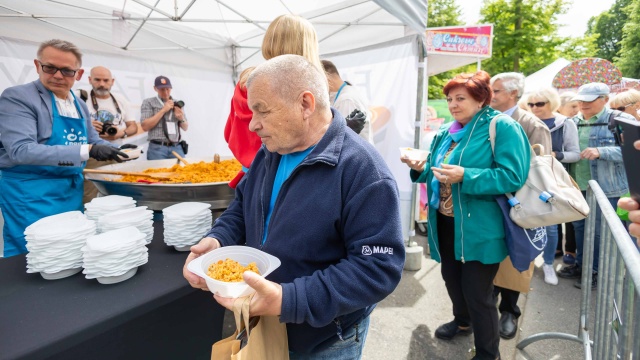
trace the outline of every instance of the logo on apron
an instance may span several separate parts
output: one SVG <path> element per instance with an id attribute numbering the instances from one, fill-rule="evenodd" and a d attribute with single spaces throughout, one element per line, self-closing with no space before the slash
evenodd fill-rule
<path id="1" fill-rule="evenodd" d="M 66 145 L 82 145 L 87 143 L 87 136 L 82 134 L 82 131 L 78 131 L 77 135 L 74 128 L 71 128 L 69 132 L 67 129 L 63 129 L 64 133 L 62 136 L 65 140 L 63 144 Z"/>

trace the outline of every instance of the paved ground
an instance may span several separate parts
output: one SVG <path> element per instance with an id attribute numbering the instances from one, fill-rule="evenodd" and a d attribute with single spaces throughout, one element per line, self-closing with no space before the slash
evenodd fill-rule
<path id="1" fill-rule="evenodd" d="M 405 271 L 401 282 L 396 290 L 380 304 L 373 313 L 363 359 L 368 360 L 387 360 L 406 359 L 411 360 L 468 359 L 472 358 L 473 336 L 458 337 L 451 341 L 442 341 L 434 337 L 435 329 L 441 324 L 452 320 L 451 305 L 441 276 L 439 264 L 429 258 L 425 247 L 420 271 Z M 519 332 L 514 340 L 501 340 L 500 347 L 502 359 L 509 360 L 575 360 L 584 358 L 581 344 L 562 340 L 545 340 L 529 345 L 524 352 L 516 349 L 517 342 L 530 335 L 542 332 L 563 332 L 577 335 L 579 316 L 580 289 L 573 287 L 573 280 L 559 279 L 558 286 L 552 286 L 543 282 L 542 261 L 539 257 L 536 261 L 536 269 L 529 294 L 521 296 L 519 302 L 523 314 L 519 320 Z M 233 315 L 227 311 L 223 336 L 228 336 L 234 332 Z M 420 246 L 426 242 L 426 237 L 415 237 Z M 556 262 L 557 268 L 561 267 L 560 262 Z"/>

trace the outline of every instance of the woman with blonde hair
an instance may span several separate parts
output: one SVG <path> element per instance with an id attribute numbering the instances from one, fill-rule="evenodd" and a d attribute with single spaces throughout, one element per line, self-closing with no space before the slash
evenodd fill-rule
<path id="1" fill-rule="evenodd" d="M 610 100 L 609 104 L 611 109 L 615 109 L 626 113 L 633 116 L 636 120 L 640 121 L 640 116 L 638 112 L 640 109 L 640 92 L 634 89 L 628 89 L 624 91 L 617 94 Z"/>
<path id="2" fill-rule="evenodd" d="M 576 93 L 568 91 L 569 92 L 563 92 L 560 96 L 560 106 L 556 111 L 561 114 L 569 118 L 572 118 L 578 114 L 579 110 L 578 101 L 571 100 L 575 95 L 576 97 Z"/>
<path id="3" fill-rule="evenodd" d="M 319 56 L 319 47 L 316 33 L 312 24 L 307 20 L 297 15 L 285 14 L 274 19 L 268 27 L 263 39 L 262 48 L 262 55 L 267 60 L 285 54 L 299 55 L 304 57 L 324 73 Z M 245 84 L 253 68 L 248 68 L 243 71 L 235 88 L 230 111 L 224 132 L 224 136 L 235 158 L 242 164 L 243 168 L 228 185 L 234 189 L 246 172 L 262 144 L 261 139 L 254 133 L 249 130 L 249 124 L 253 114 L 247 103 L 247 91 Z"/>
<path id="4" fill-rule="evenodd" d="M 580 158 L 579 138 L 576 124 L 568 117 L 554 112 L 561 106 L 561 98 L 555 89 L 544 87 L 531 92 L 528 96 L 527 100 L 527 104 L 531 111 L 549 127 L 552 141 L 552 155 L 564 165 L 577 162 Z M 543 252 L 544 266 L 543 264 L 544 278 L 545 282 L 552 285 L 557 285 L 558 281 L 553 265 L 559 239 L 558 230 L 558 225 L 552 225 L 546 227 L 548 241 Z"/>

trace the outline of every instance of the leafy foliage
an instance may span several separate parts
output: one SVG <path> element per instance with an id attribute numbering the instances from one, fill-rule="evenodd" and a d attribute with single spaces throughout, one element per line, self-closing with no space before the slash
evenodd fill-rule
<path id="1" fill-rule="evenodd" d="M 556 59 L 560 54 L 560 48 L 567 39 L 559 36 L 557 19 L 559 15 L 566 13 L 568 4 L 567 0 L 485 0 L 481 10 L 481 23 L 494 23 L 494 33 L 492 58 L 483 62 L 483 68 L 491 74 L 513 71 L 529 74 L 537 71 Z"/>
<path id="2" fill-rule="evenodd" d="M 623 36 L 620 53 L 620 57 L 616 59 L 616 63 L 624 76 L 634 78 L 640 78 L 640 0 L 633 0 L 631 5 L 628 7 L 629 15 L 628 19 L 623 28 Z"/>
<path id="3" fill-rule="evenodd" d="M 596 51 L 595 56 L 601 58 L 606 59 L 613 62 L 616 57 L 620 56 L 620 51 L 622 46 L 621 42 L 623 38 L 623 28 L 628 19 L 628 12 L 625 10 L 634 0 L 616 0 L 609 10 L 605 11 L 598 15 L 593 17 L 589 20 L 586 35 L 596 36 Z"/>

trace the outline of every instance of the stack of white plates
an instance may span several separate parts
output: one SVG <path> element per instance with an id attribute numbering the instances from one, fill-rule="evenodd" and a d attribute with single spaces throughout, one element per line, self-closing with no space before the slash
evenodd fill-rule
<path id="1" fill-rule="evenodd" d="M 40 272 L 43 278 L 50 280 L 68 277 L 80 271 L 82 264 L 82 247 L 88 238 L 95 235 L 96 229 L 95 222 L 87 219 L 80 211 L 71 211 L 43 218 L 32 224 L 25 229 L 26 246 L 29 252 L 26 256 L 28 273 Z"/>
<path id="2" fill-rule="evenodd" d="M 90 202 L 85 204 L 85 215 L 88 219 L 97 221 L 102 216 L 115 211 L 135 207 L 136 203 L 134 199 L 130 197 L 115 195 L 107 195 L 109 196 L 97 197 Z"/>
<path id="3" fill-rule="evenodd" d="M 206 203 L 194 202 L 182 202 L 163 209 L 164 239 L 166 244 L 173 247 L 179 251 L 189 251 L 190 247 L 198 243 L 207 232 L 211 229 L 212 221 L 212 215 L 209 209 L 211 205 Z"/>
<path id="4" fill-rule="evenodd" d="M 110 231 L 90 237 L 82 248 L 83 254 L 83 272 L 88 280 L 95 278 L 102 284 L 110 284 L 120 282 L 126 280 L 134 275 L 137 271 L 138 266 L 145 264 L 148 260 L 148 250 L 145 245 L 145 234 L 139 231 L 136 227 L 131 226 L 124 228 Z"/>
<path id="5" fill-rule="evenodd" d="M 149 244 L 152 240 L 154 232 L 153 225 L 153 211 L 147 210 L 147 206 L 140 206 L 116 211 L 102 216 L 98 220 L 98 233 L 102 233 L 131 226 L 136 227 L 141 232 L 145 234 L 145 238 L 146 244 Z"/>

